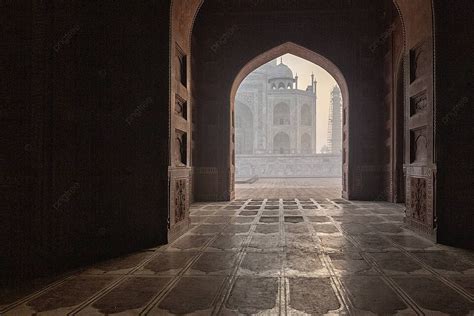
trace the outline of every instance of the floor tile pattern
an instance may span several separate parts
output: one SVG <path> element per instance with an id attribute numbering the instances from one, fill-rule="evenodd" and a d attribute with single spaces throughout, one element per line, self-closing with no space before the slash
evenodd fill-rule
<path id="1" fill-rule="evenodd" d="M 192 229 L 178 240 L 166 246 L 150 249 L 85 268 L 13 302 L 1 302 L 0 315 L 215 315 L 310 315 L 333 314 L 366 315 L 469 315 L 474 313 L 474 263 L 472 253 L 435 244 L 412 233 L 403 226 L 403 206 L 382 202 L 366 202 L 348 201 L 338 198 L 273 198 L 240 199 L 230 202 L 196 203 L 191 206 Z"/>
<path id="2" fill-rule="evenodd" d="M 237 199 L 262 199 L 283 198 L 287 199 L 313 197 L 314 199 L 337 198 L 341 196 L 342 186 L 342 178 L 261 178 L 253 183 L 236 183 L 235 186 Z"/>

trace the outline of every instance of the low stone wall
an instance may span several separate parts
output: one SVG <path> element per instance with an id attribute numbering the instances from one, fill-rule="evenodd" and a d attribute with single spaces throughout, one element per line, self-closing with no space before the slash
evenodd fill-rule
<path id="1" fill-rule="evenodd" d="M 342 159 L 341 155 L 322 154 L 317 154 L 313 155 L 236 155 L 236 178 L 248 178 L 253 176 L 257 176 L 261 178 L 286 177 L 342 177 Z"/>

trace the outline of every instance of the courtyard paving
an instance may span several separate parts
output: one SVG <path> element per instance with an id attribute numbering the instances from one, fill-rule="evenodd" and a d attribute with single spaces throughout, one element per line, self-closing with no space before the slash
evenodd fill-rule
<path id="1" fill-rule="evenodd" d="M 333 314 L 368 315 L 472 315 L 474 310 L 474 253 L 435 244 L 412 233 L 403 226 L 403 206 L 382 202 L 347 201 L 340 198 L 326 198 L 309 196 L 305 198 L 240 198 L 230 202 L 196 203 L 191 206 L 192 230 L 169 245 L 149 249 L 82 269 L 12 302 L 1 302 L 0 315 L 186 315 L 310 315 Z"/>
<path id="2" fill-rule="evenodd" d="M 315 199 L 336 198 L 341 197 L 342 185 L 342 178 L 261 178 L 253 183 L 236 183 L 235 186 L 237 199 L 248 199 L 255 198 L 259 199 L 272 198 L 289 198 L 289 199 L 302 197 L 303 198 L 311 197 Z"/>

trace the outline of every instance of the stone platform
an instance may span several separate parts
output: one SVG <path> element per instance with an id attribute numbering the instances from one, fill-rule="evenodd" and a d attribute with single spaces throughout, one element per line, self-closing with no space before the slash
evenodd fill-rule
<path id="1" fill-rule="evenodd" d="M 248 178 L 255 175 L 261 178 L 290 177 L 342 177 L 342 159 L 341 155 L 323 154 L 316 154 L 314 155 L 236 155 L 236 178 Z"/>

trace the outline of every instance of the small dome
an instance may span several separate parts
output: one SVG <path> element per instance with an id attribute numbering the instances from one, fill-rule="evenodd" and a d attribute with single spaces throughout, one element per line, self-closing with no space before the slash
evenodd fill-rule
<path id="1" fill-rule="evenodd" d="M 281 63 L 277 65 L 272 67 L 273 68 L 268 71 L 268 75 L 269 79 L 280 78 L 284 78 L 293 79 L 293 74 L 290 68 L 286 65 L 282 63 Z"/>

